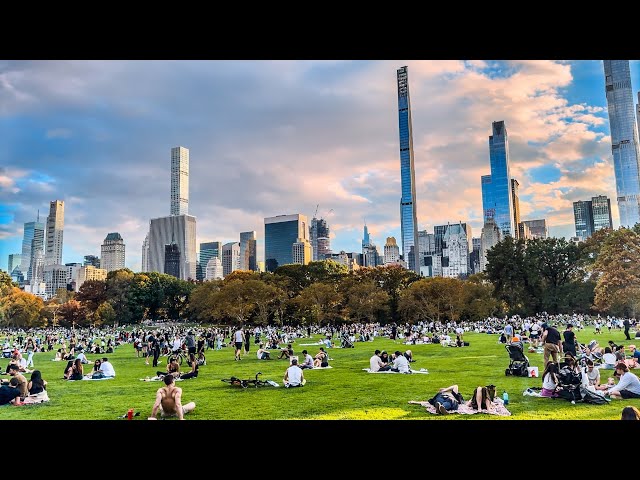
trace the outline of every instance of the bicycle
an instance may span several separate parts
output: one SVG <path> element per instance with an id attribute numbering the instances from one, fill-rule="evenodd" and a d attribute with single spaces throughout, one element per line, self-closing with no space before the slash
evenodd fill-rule
<path id="1" fill-rule="evenodd" d="M 189 355 L 187 351 L 181 349 L 177 351 L 170 352 L 168 356 L 176 358 L 180 366 L 184 363 L 189 363 Z M 201 366 L 206 365 L 206 357 L 202 351 L 196 354 L 196 360 L 198 365 Z"/>
<path id="2" fill-rule="evenodd" d="M 276 382 L 269 380 L 262 380 L 258 378 L 263 373 L 257 372 L 254 379 L 240 379 L 234 376 L 228 378 L 224 378 L 220 380 L 223 382 L 228 383 L 235 386 L 239 386 L 245 389 L 251 386 L 256 388 L 266 386 L 272 386 L 276 387 L 279 386 Z"/>

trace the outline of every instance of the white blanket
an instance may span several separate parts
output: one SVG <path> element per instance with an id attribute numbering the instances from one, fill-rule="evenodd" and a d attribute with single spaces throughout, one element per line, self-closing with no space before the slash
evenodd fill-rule
<path id="1" fill-rule="evenodd" d="M 361 370 L 368 372 L 366 373 L 381 374 L 393 374 L 402 373 L 400 372 L 395 372 L 390 370 L 373 372 L 368 368 L 365 368 Z M 427 374 L 429 373 L 427 369 L 421 368 L 423 369 L 417 370 L 411 370 L 407 373 L 412 374 Z"/>
<path id="2" fill-rule="evenodd" d="M 164 377 L 165 376 L 154 376 L 152 377 L 141 378 L 138 380 L 143 381 L 149 382 L 152 381 L 162 381 Z M 174 379 L 176 380 L 174 381 L 183 381 L 183 379 L 179 377 Z"/>
<path id="3" fill-rule="evenodd" d="M 329 369 L 333 368 L 330 364 L 329 366 L 323 367 L 314 367 L 310 369 L 304 369 L 305 371 L 308 370 L 312 370 L 325 369 Z"/>

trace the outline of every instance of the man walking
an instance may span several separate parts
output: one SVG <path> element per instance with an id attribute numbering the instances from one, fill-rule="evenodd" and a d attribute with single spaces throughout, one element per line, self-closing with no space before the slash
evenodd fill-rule
<path id="1" fill-rule="evenodd" d="M 631 338 L 629 334 L 630 324 L 630 322 L 628 318 L 625 318 L 623 322 L 624 327 L 624 331 L 626 339 L 627 340 L 631 340 Z"/>
<path id="2" fill-rule="evenodd" d="M 244 336 L 242 325 L 240 325 L 234 334 L 235 355 L 235 359 L 236 361 L 241 360 L 241 353 L 243 344 Z"/>
<path id="3" fill-rule="evenodd" d="M 541 339 L 544 349 L 544 365 L 546 366 L 550 356 L 552 357 L 554 363 L 558 363 L 559 355 L 562 351 L 562 347 L 561 336 L 559 332 L 556 328 L 545 323 L 542 325 L 543 333 Z"/>

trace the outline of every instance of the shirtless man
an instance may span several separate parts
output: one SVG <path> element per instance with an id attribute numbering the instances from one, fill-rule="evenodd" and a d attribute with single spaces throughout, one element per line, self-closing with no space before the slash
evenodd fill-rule
<path id="1" fill-rule="evenodd" d="M 158 389 L 155 402 L 153 406 L 152 413 L 148 420 L 156 420 L 158 411 L 160 410 L 161 417 L 177 416 L 179 420 L 184 420 L 184 415 L 193 410 L 196 406 L 194 402 L 190 402 L 183 406 L 181 402 L 182 389 L 175 386 L 175 378 L 170 374 L 166 374 L 163 379 L 165 386 Z"/>

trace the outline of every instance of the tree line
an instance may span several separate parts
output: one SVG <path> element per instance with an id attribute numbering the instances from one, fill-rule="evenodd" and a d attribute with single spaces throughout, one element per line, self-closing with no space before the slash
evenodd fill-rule
<path id="1" fill-rule="evenodd" d="M 520 240 L 507 237 L 488 251 L 486 271 L 464 279 L 446 278 L 422 278 L 398 265 L 362 268 L 349 273 L 347 267 L 330 260 L 280 266 L 274 273 L 243 271 L 235 271 L 222 280 L 194 282 L 155 272 L 133 272 L 127 268 L 110 272 L 105 280 L 92 280 L 84 282 L 77 293 L 61 289 L 47 302 L 16 287 L 7 272 L 0 272 L 0 326 L 28 328 L 55 325 L 74 327 L 139 324 L 144 321 L 185 321 L 219 325 L 246 323 L 257 325 L 309 324 L 338 325 L 356 322 L 402 322 L 433 321 L 438 322 L 479 321 L 489 316 L 530 315 L 543 311 L 550 313 L 601 313 L 633 317 L 640 306 L 640 224 L 633 229 L 599 230 L 586 241 L 577 244 L 556 238 Z"/>

